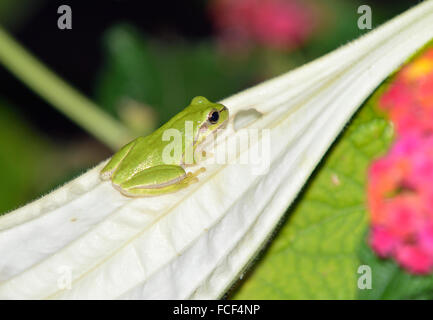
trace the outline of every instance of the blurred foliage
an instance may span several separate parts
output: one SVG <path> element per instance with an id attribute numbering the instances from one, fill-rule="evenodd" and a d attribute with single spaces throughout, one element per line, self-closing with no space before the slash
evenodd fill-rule
<path id="1" fill-rule="evenodd" d="M 281 51 L 263 47 L 249 48 L 241 52 L 224 51 L 219 45 L 215 33 L 196 41 L 188 40 L 175 32 L 158 36 L 147 34 L 127 22 L 112 25 L 100 40 L 103 58 L 97 80 L 93 85 L 95 98 L 102 108 L 119 119 L 134 131 L 137 136 L 149 133 L 187 105 L 194 96 L 203 95 L 212 100 L 219 100 L 259 82 L 287 71 L 326 53 L 367 31 L 358 29 L 356 23 L 358 17 L 357 10 L 362 1 L 331 0 L 323 1 L 309 0 L 317 5 L 319 16 L 318 26 L 310 39 L 303 45 L 290 51 Z M 0 191 L 4 190 L 0 199 L 0 213 L 29 201 L 37 195 L 67 180 L 74 174 L 103 159 L 108 155 L 105 149 L 91 144 L 81 137 L 74 138 L 67 144 L 52 137 L 42 138 L 40 132 L 21 120 L 11 107 L 7 109 L 2 107 L 1 121 L 6 123 L 1 132 L 7 127 L 10 139 L 2 140 L 3 148 L 0 148 L 0 157 L 5 164 L 0 166 L 7 174 L 0 182 Z M 10 28 L 18 29 L 50 1 L 44 0 L 1 0 L 0 5 L 0 21 Z M 392 5 L 377 2 L 367 3 L 374 8 L 374 26 L 404 10 L 405 0 Z M 57 165 L 47 168 L 46 163 L 50 157 L 57 159 Z M 202 2 L 192 2 L 191 5 L 206 7 Z M 50 180 L 50 176 L 57 177 Z"/>
<path id="2" fill-rule="evenodd" d="M 104 38 L 105 50 L 107 57 L 100 75 L 100 79 L 96 86 L 96 98 L 100 105 L 113 115 L 120 117 L 122 107 L 129 99 L 157 109 L 158 115 L 158 121 L 152 126 L 163 124 L 172 116 L 184 108 L 195 95 L 203 95 L 212 100 L 219 100 L 248 86 L 256 70 L 253 59 L 247 58 L 240 63 L 239 59 L 231 59 L 227 56 L 220 55 L 211 42 L 196 43 L 192 44 L 181 41 L 173 43 L 163 43 L 141 35 L 134 27 L 125 25 L 118 25 L 109 30 Z"/>
<path id="3" fill-rule="evenodd" d="M 0 99 L 0 126 L 1 130 L 0 149 L 0 167 L 2 171 L 0 182 L 0 215 L 15 208 L 48 192 L 77 176 L 90 166 L 96 163 L 101 154 L 106 150 L 91 140 L 84 140 L 77 143 L 68 143 L 61 146 L 54 143 L 54 139 L 47 137 L 40 133 L 29 123 L 22 118 L 12 105 Z"/>
<path id="4" fill-rule="evenodd" d="M 35 9 L 39 7 L 43 4 L 45 0 L 0 0 L 0 20 L 2 25 L 15 28 L 22 24 L 25 20 L 27 18 L 33 13 Z"/>
<path id="5" fill-rule="evenodd" d="M 0 167 L 2 171 L 0 187 L 0 214 L 17 206 L 17 205 L 34 198 L 44 191 L 50 179 L 46 167 L 52 155 L 50 151 L 51 147 L 45 138 L 37 134 L 38 133 L 14 112 L 12 107 L 5 102 L 0 100 L 0 126 L 1 130 L 0 149 Z"/>
<path id="6" fill-rule="evenodd" d="M 358 29 L 356 22 L 359 16 L 357 9 L 361 1 L 329 0 L 325 2 L 317 2 L 317 8 L 320 12 L 320 20 L 315 34 L 301 47 L 292 51 L 276 50 L 263 47 L 251 48 L 243 52 L 228 52 L 221 49 L 213 38 L 196 42 L 189 42 L 180 37 L 172 37 L 163 41 L 144 34 L 129 24 L 118 24 L 107 30 L 103 39 L 104 59 L 95 88 L 95 96 L 100 105 L 110 113 L 123 121 L 139 135 L 149 133 L 187 105 L 194 96 L 203 95 L 212 100 L 219 100 L 259 82 L 287 71 L 324 54 L 368 31 Z M 376 6 L 374 13 L 374 21 L 375 25 L 391 17 L 395 13 L 387 7 Z M 135 119 L 135 123 L 131 123 L 131 119 Z"/>
<path id="7" fill-rule="evenodd" d="M 381 1 L 373 1 L 355 0 L 351 1 L 339 0 L 328 0 L 324 1 L 319 1 L 318 4 L 322 14 L 322 20 L 321 24 L 305 47 L 300 48 L 300 52 L 304 54 L 308 61 L 321 56 L 335 49 L 344 44 L 357 38 L 363 34 L 371 30 L 360 30 L 357 26 L 357 21 L 360 16 L 357 12 L 358 7 L 362 5 L 369 5 L 372 9 L 372 27 L 375 28 L 400 13 L 406 10 L 410 1 L 395 1 L 391 2 Z"/>

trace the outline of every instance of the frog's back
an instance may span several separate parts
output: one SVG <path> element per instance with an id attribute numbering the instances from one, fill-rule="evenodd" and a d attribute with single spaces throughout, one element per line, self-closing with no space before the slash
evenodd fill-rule
<path id="1" fill-rule="evenodd" d="M 164 162 L 162 158 L 164 148 L 172 141 L 162 141 L 163 132 L 167 129 L 171 127 L 171 120 L 149 135 L 143 137 L 139 137 L 133 142 L 133 146 L 119 165 L 113 174 L 112 179 L 113 183 L 120 183 L 129 179 L 136 174 L 150 167 L 166 164 L 180 164 L 181 159 L 172 159 L 174 163 Z"/>

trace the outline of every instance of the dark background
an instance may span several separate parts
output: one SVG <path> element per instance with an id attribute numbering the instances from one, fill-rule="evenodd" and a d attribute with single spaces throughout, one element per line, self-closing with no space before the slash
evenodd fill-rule
<path id="1" fill-rule="evenodd" d="M 138 1 L 130 0 L 58 1 L 42 1 L 15 29 L 14 34 L 20 42 L 55 71 L 88 96 L 92 96 L 96 75 L 101 66 L 103 59 L 102 49 L 100 40 L 105 30 L 114 24 L 126 22 L 134 25 L 142 32 L 164 40 L 168 40 L 174 37 L 182 37 L 192 41 L 198 41 L 212 36 L 212 25 L 206 13 L 206 1 L 195 0 L 185 1 Z M 26 118 L 30 119 L 36 126 L 47 133 L 66 138 L 72 134 L 80 134 L 82 130 L 31 92 L 4 69 L 0 67 L 0 82 L 2 86 L 0 93 L 14 101 L 15 105 L 22 110 Z M 369 4 L 373 10 L 373 21 L 375 26 L 414 5 L 417 1 L 405 0 L 398 1 L 360 1 L 359 4 Z M 73 10 L 73 30 L 60 30 L 56 27 L 58 18 L 57 9 L 62 4 L 70 5 Z M 340 39 L 341 44 L 351 39 Z M 375 10 L 380 15 L 375 17 Z"/>
<path id="2" fill-rule="evenodd" d="M 152 120 L 145 125 L 151 131 L 181 109 L 195 95 L 204 95 L 215 101 L 269 78 L 285 72 L 329 52 L 368 31 L 357 28 L 357 7 L 365 3 L 373 9 L 373 28 L 415 5 L 416 1 L 402 0 L 396 1 L 310 0 L 318 5 L 321 20 L 314 33 L 299 46 L 286 51 L 260 45 L 241 53 L 220 51 L 217 44 L 218 32 L 210 14 L 209 1 L 202 0 L 182 1 L 132 1 L 124 0 L 84 1 L 26 0 L 2 0 L 0 4 L 0 25 L 28 50 L 71 85 L 99 104 L 101 108 L 120 121 L 118 101 L 120 96 L 131 97 L 144 107 L 137 112 Z M 111 155 L 111 150 L 37 95 L 0 65 L 0 167 L 3 173 L 0 183 L 0 214 L 22 205 L 72 178 Z M 72 7 L 72 30 L 58 30 L 57 25 L 57 7 L 65 4 Z M 134 57 L 128 57 L 129 52 L 116 52 L 115 40 L 119 30 L 126 33 Z M 129 67 L 122 69 L 122 61 L 128 61 Z M 134 83 L 134 88 L 128 87 L 127 82 Z"/>

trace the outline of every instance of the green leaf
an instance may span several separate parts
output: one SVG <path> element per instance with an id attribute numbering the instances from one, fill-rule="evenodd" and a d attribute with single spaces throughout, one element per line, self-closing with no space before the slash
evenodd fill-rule
<path id="1" fill-rule="evenodd" d="M 377 91 L 363 106 L 330 150 L 295 203 L 287 212 L 288 219 L 269 249 L 250 275 L 234 295 L 235 299 L 352 299 L 356 297 L 358 276 L 357 271 L 361 263 L 357 255 L 357 249 L 366 229 L 365 187 L 366 179 L 366 171 L 371 161 L 382 154 L 388 149 L 393 137 L 393 130 L 391 124 L 375 107 L 381 90 Z"/>

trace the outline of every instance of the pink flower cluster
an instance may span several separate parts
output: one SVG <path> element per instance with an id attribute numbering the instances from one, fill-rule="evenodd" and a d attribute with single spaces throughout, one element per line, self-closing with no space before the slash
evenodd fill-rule
<path id="1" fill-rule="evenodd" d="M 433 49 L 429 49 L 425 54 L 401 70 L 387 93 L 382 96 L 380 103 L 383 108 L 388 111 L 391 119 L 397 127 L 397 131 L 400 135 L 404 135 L 410 132 L 424 131 L 433 132 Z"/>
<path id="2" fill-rule="evenodd" d="M 304 42 L 311 34 L 314 28 L 316 19 L 315 14 L 311 7 L 298 0 L 214 0 L 210 7 L 214 23 L 218 31 L 221 41 L 229 46 L 242 47 L 249 44 L 255 44 L 278 49 L 290 49 L 298 46 Z"/>
<path id="3" fill-rule="evenodd" d="M 433 271 L 433 48 L 428 50 L 420 57 L 403 68 L 397 75 L 394 81 L 382 97 L 379 104 L 381 108 L 387 111 L 396 128 L 397 139 L 389 153 L 384 157 L 375 161 L 370 168 L 368 183 L 368 203 L 371 221 L 370 243 L 373 250 L 381 257 L 392 257 L 404 268 L 414 274 L 425 274 Z"/>

